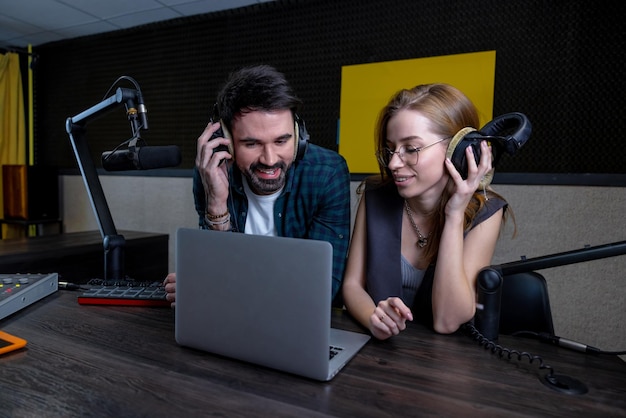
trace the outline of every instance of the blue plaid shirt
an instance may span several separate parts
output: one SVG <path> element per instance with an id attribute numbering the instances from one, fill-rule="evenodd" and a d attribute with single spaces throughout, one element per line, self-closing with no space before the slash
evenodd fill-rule
<path id="1" fill-rule="evenodd" d="M 337 153 L 314 144 L 309 143 L 302 159 L 291 166 L 287 173 L 285 186 L 274 206 L 274 220 L 278 236 L 329 241 L 333 248 L 333 272 L 332 295 L 333 301 L 339 291 L 343 277 L 349 240 L 350 224 L 350 180 L 349 171 L 345 159 Z M 248 208 L 248 202 L 243 188 L 241 172 L 234 164 L 230 174 L 231 195 L 228 200 L 228 208 L 231 214 L 231 224 L 234 231 L 244 232 Z M 206 207 L 205 194 L 197 168 L 194 168 L 193 191 L 200 228 L 207 229 L 204 216 Z"/>

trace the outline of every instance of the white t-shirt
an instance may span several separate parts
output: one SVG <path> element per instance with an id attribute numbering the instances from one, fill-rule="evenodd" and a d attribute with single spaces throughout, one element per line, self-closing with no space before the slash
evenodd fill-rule
<path id="1" fill-rule="evenodd" d="M 246 219 L 245 228 L 244 232 L 247 234 L 276 236 L 277 235 L 274 220 L 274 204 L 280 195 L 282 188 L 276 192 L 270 195 L 257 195 L 251 190 L 246 178 L 244 176 L 243 181 L 244 191 L 248 200 L 248 211 Z"/>

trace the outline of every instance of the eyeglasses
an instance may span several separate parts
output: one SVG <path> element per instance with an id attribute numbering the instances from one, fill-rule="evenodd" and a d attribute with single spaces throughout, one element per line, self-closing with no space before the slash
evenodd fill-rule
<path id="1" fill-rule="evenodd" d="M 416 165 L 418 161 L 419 152 L 450 138 L 443 138 L 435 142 L 420 148 L 415 147 L 410 145 L 404 145 L 400 146 L 399 150 L 395 151 L 388 148 L 384 148 L 376 153 L 377 158 L 379 163 L 384 166 L 388 166 L 394 154 L 398 154 L 399 158 L 407 165 Z"/>

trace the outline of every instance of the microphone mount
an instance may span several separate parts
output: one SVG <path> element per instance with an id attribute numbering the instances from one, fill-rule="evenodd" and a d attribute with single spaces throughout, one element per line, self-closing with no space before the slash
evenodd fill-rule
<path id="1" fill-rule="evenodd" d="M 66 118 L 66 129 L 92 206 L 103 241 L 104 253 L 104 279 L 108 281 L 119 281 L 125 279 L 124 268 L 124 255 L 125 239 L 117 231 L 99 179 L 96 167 L 90 155 L 89 147 L 86 138 L 86 125 L 97 118 L 124 104 L 126 108 L 127 117 L 130 123 L 134 141 L 140 138 L 140 129 L 147 129 L 146 111 L 141 92 L 137 83 L 128 77 L 123 77 L 131 80 L 135 85 L 137 89 L 117 88 L 114 94 L 95 105 L 74 116 Z M 136 103 L 140 105 L 138 112 Z"/>

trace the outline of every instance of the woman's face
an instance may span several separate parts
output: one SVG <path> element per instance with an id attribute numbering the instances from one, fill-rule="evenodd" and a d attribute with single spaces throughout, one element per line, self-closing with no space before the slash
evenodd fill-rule
<path id="1" fill-rule="evenodd" d="M 390 119 L 387 126 L 387 134 L 386 147 L 395 152 L 388 160 L 388 167 L 392 174 L 396 186 L 400 195 L 406 199 L 419 196 L 438 199 L 442 192 L 449 177 L 444 164 L 446 153 L 446 147 L 449 141 L 433 132 L 431 128 L 431 122 L 421 112 L 410 110 L 401 110 Z M 400 158 L 399 153 L 404 153 L 404 159 Z"/>

